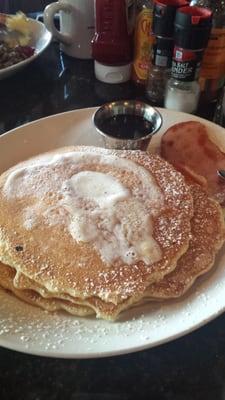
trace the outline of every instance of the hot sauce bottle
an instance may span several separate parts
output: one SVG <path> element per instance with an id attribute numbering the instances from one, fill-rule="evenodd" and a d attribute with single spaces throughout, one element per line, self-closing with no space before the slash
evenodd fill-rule
<path id="1" fill-rule="evenodd" d="M 151 35 L 152 25 L 153 0 L 137 0 L 136 13 L 135 31 L 134 38 L 134 56 L 132 68 L 132 79 L 135 83 L 144 85 L 146 83 L 148 72 L 151 53 L 152 46 L 153 42 L 153 36 Z"/>

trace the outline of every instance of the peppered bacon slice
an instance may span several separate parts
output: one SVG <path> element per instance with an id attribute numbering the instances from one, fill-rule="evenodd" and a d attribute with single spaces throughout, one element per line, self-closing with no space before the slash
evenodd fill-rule
<path id="1" fill-rule="evenodd" d="M 168 129 L 162 137 L 161 146 L 161 155 L 185 175 L 189 175 L 200 184 L 207 187 L 208 192 L 223 206 L 225 206 L 225 183 L 218 177 L 217 172 L 218 169 L 225 169 L 225 154 L 209 139 L 206 128 L 201 122 L 191 121 L 190 122 L 178 123 Z"/>

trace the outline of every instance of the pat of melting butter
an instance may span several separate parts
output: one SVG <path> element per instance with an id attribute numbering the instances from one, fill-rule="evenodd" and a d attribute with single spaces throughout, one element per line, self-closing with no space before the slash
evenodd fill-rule
<path id="1" fill-rule="evenodd" d="M 67 197 L 67 210 L 69 208 L 72 217 L 69 230 L 71 234 L 77 242 L 91 242 L 94 247 L 99 251 L 104 262 L 111 264 L 115 259 L 120 259 L 127 264 L 131 264 L 141 260 L 148 264 L 158 261 L 161 257 L 161 251 L 159 246 L 152 236 L 152 223 L 151 218 L 144 206 L 142 201 L 136 199 L 128 189 L 117 179 L 109 174 L 93 171 L 82 171 L 71 177 L 67 184 L 70 193 Z M 73 203 L 71 203 L 71 195 L 73 199 Z"/>
<path id="2" fill-rule="evenodd" d="M 94 201 L 98 206 L 102 208 L 107 207 L 112 207 L 116 202 L 121 201 L 129 197 L 129 190 L 126 188 L 117 180 L 111 175 L 93 171 L 83 171 L 78 173 L 71 178 L 71 183 L 74 189 L 79 195 L 81 197 Z"/>

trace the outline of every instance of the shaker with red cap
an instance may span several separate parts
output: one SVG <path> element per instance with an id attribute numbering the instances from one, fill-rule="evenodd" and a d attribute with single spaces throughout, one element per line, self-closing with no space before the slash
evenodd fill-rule
<path id="1" fill-rule="evenodd" d="M 154 42 L 152 50 L 152 58 L 146 86 L 146 97 L 154 104 L 162 106 L 163 105 L 165 90 L 168 78 L 169 78 L 172 61 L 172 57 L 174 44 L 174 21 L 177 9 L 180 7 L 187 6 L 188 4 L 187 0 L 155 0 L 153 11 L 153 17 L 152 32 L 154 36 Z"/>
<path id="2" fill-rule="evenodd" d="M 200 87 L 198 82 L 200 67 L 204 51 L 207 45 L 212 25 L 212 12 L 205 8 L 193 7 L 188 6 L 177 9 L 174 26 L 174 47 L 171 74 L 171 78 L 168 82 L 165 98 L 165 107 L 171 109 L 193 113 L 196 111 L 198 104 L 200 92 Z"/>

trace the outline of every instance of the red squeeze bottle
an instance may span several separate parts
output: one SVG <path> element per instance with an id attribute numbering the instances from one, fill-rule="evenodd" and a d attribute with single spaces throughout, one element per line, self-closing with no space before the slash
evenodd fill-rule
<path id="1" fill-rule="evenodd" d="M 128 20 L 128 15 L 132 15 L 132 10 L 128 10 L 128 4 L 127 0 L 95 0 L 95 34 L 92 43 L 92 55 L 94 60 L 95 72 L 96 78 L 103 82 L 112 83 L 118 83 L 130 80 L 132 55 L 132 43 L 130 31 L 130 23 Z"/>

